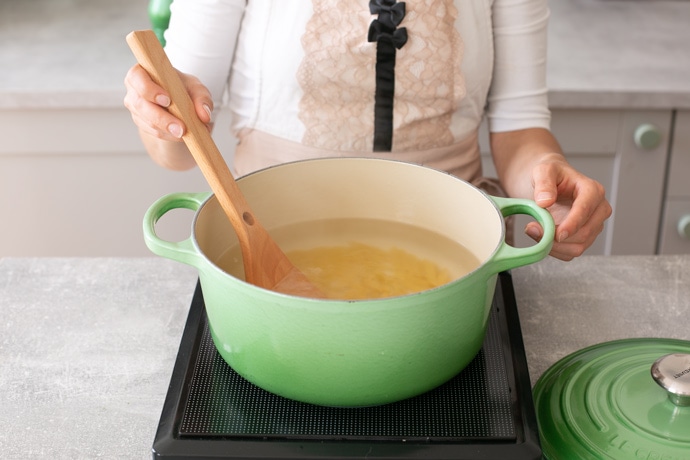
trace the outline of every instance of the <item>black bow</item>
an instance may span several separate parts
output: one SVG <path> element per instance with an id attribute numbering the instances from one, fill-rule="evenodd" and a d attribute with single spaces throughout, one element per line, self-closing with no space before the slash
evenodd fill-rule
<path id="1" fill-rule="evenodd" d="M 408 40 L 407 31 L 405 27 L 395 29 L 391 34 L 390 29 L 377 20 L 374 20 L 370 25 L 368 36 L 368 42 L 377 42 L 383 39 L 388 40 L 398 49 L 402 48 Z"/>
<path id="2" fill-rule="evenodd" d="M 395 29 L 402 21 L 406 13 L 405 2 L 396 2 L 396 0 L 370 0 L 370 10 L 371 14 L 379 14 L 378 20 L 391 29 Z"/>

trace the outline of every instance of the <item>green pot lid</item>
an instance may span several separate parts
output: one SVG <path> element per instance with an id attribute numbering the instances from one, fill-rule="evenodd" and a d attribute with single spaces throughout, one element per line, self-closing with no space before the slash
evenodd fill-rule
<path id="1" fill-rule="evenodd" d="M 545 372 L 534 387 L 534 398 L 544 457 L 550 460 L 573 459 L 647 459 L 690 460 L 690 341 L 669 339 L 625 339 L 599 344 L 574 353 L 560 360 Z"/>

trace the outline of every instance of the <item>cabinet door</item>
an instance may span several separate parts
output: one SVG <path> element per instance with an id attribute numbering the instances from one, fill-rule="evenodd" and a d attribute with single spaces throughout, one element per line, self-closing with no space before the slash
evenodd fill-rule
<path id="1" fill-rule="evenodd" d="M 606 237 L 607 254 L 655 254 L 664 193 L 664 187 L 672 118 L 672 111 L 631 111 L 623 113 L 611 187 L 611 201 L 614 210 Z M 645 138 L 651 131 L 656 130 L 659 141 L 648 143 Z"/>
<path id="2" fill-rule="evenodd" d="M 3 135 L 0 150 L 0 257 L 67 256 L 150 256 L 141 231 L 141 221 L 148 207 L 162 195 L 175 192 L 198 192 L 210 190 L 207 183 L 197 168 L 184 172 L 168 171 L 154 164 L 145 152 L 129 113 L 124 107 L 108 108 L 46 109 L 16 109 L 0 110 L 0 124 Z M 180 210 L 168 214 L 157 224 L 157 230 L 164 239 L 176 241 L 189 237 L 192 211 Z M 234 151 L 234 141 L 227 130 L 217 129 L 213 136 L 230 162 Z M 227 118 L 218 121 L 218 126 L 228 126 Z"/>
<path id="3" fill-rule="evenodd" d="M 659 254 L 685 254 L 690 253 L 690 111 L 678 111 L 675 118 L 674 131 L 669 162 L 668 183 L 663 218 L 659 238 Z"/>

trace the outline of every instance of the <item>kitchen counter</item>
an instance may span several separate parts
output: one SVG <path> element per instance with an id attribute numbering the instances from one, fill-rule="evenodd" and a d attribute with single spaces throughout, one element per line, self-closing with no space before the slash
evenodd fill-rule
<path id="1" fill-rule="evenodd" d="M 161 258 L 0 258 L 0 388 L 0 451 L 3 459 L 150 458 L 150 451 L 197 276 L 195 269 Z M 690 297 L 690 256 L 587 256 L 566 264 L 552 259 L 512 271 L 532 383 L 560 357 L 589 345 L 619 338 L 658 337 L 689 339 Z"/>
<path id="2" fill-rule="evenodd" d="M 690 54 L 687 49 L 690 38 L 690 1 L 594 0 L 555 0 L 550 2 L 549 56 L 548 79 L 551 108 L 690 108 Z M 121 107 L 124 90 L 122 82 L 127 69 L 135 62 L 123 39 L 129 31 L 149 27 L 146 11 L 147 1 L 123 0 L 116 2 L 101 0 L 10 0 L 0 2 L 0 61 L 4 64 L 0 77 L 0 109 L 86 107 Z"/>

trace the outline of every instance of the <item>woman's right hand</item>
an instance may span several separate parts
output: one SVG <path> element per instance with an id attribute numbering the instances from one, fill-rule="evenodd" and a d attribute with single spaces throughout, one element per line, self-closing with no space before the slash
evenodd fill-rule
<path id="1" fill-rule="evenodd" d="M 169 112 L 167 108 L 170 104 L 169 93 L 153 81 L 148 74 L 140 65 L 136 63 L 127 73 L 124 82 L 127 91 L 124 100 L 124 105 L 130 112 L 133 120 L 138 128 L 147 151 L 152 158 L 160 165 L 169 169 L 183 170 L 194 166 L 194 162 L 181 140 L 186 130 L 184 123 Z M 212 130 L 211 114 L 213 109 L 213 102 L 209 91 L 196 77 L 177 71 L 193 102 L 198 118 Z"/>

